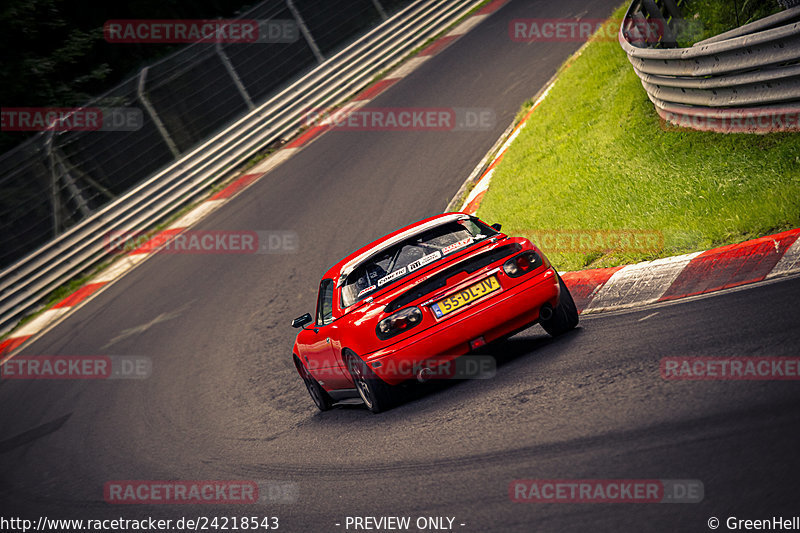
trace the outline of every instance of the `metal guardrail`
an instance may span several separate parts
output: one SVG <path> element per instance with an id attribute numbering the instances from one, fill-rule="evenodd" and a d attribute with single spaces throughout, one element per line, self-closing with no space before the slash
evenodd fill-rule
<path id="1" fill-rule="evenodd" d="M 0 333 L 11 330 L 18 320 L 38 307 L 46 296 L 61 285 L 112 255 L 105 244 L 105 236 L 112 232 L 131 232 L 148 230 L 206 194 L 209 186 L 230 176 L 232 168 L 263 147 L 298 131 L 302 115 L 310 108 L 336 104 L 363 87 L 378 73 L 395 65 L 410 52 L 444 30 L 479 4 L 482 0 L 418 0 L 396 14 L 226 128 L 184 155 L 179 159 L 44 246 L 0 272 Z"/>
<path id="2" fill-rule="evenodd" d="M 697 43 L 690 48 L 677 48 L 675 29 L 680 17 L 680 4 L 670 0 L 634 0 L 631 5 L 620 28 L 619 41 L 661 119 L 673 124 L 705 131 L 762 133 L 782 131 L 800 131 L 800 5 Z"/>
<path id="3" fill-rule="evenodd" d="M 25 257 L 198 146 L 375 27 L 417 0 L 260 0 L 235 17 L 250 27 L 257 22 L 257 34 L 243 42 L 231 35 L 210 42 L 200 39 L 156 60 L 81 106 L 102 115 L 102 128 L 86 130 L 72 127 L 68 119 L 59 127 L 31 135 L 14 131 L 15 110 L 4 106 L 2 135 L 6 145 L 22 135 L 28 139 L 0 156 L 0 271 Z M 121 27 L 135 27 L 106 20 L 102 38 L 125 53 L 128 38 L 120 38 Z M 49 108 L 39 108 L 41 116 Z M 69 102 L 50 102 L 62 106 Z"/>

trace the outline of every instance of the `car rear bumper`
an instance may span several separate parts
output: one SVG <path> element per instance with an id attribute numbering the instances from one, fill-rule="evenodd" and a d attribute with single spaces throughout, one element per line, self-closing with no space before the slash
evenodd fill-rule
<path id="1" fill-rule="evenodd" d="M 548 269 L 516 285 L 472 305 L 464 311 L 396 344 L 369 354 L 362 356 L 374 373 L 389 384 L 393 385 L 415 377 L 418 370 L 424 366 L 445 362 L 470 352 L 470 341 L 482 337 L 485 342 L 492 342 L 538 321 L 541 307 L 546 304 L 556 307 L 559 295 L 558 281 L 554 268 Z"/>

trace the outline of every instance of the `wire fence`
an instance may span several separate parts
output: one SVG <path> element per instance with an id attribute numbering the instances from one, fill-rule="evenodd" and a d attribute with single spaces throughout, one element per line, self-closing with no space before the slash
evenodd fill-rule
<path id="1" fill-rule="evenodd" d="M 89 102 L 85 108 L 101 110 L 102 127 L 88 131 L 43 131 L 0 158 L 0 268 L 5 268 L 87 218 L 158 171 L 171 164 L 217 132 L 249 112 L 394 13 L 411 4 L 413 0 L 265 0 L 238 18 L 259 21 L 258 39 L 254 42 L 196 42 L 149 66 L 111 90 Z"/>

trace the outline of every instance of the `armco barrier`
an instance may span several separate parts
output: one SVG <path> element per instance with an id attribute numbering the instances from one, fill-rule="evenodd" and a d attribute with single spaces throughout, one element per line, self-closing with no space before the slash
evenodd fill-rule
<path id="1" fill-rule="evenodd" d="M 58 132 L 40 132 L 0 157 L 0 271 L 46 244 L 224 129 L 403 8 L 413 4 L 415 0 L 261 0 L 235 18 L 222 21 L 222 28 L 237 27 L 240 31 L 221 31 L 218 39 L 185 39 L 192 42 L 149 64 L 115 86 L 85 103 L 72 119 L 59 123 Z M 103 37 L 111 47 L 124 50 L 139 38 L 168 38 L 193 20 L 107 20 L 103 25 Z M 3 101 L 1 132 L 5 145 L 23 136 L 13 130 L 35 129 L 23 101 Z M 102 127 L 79 129 L 74 118 L 86 117 L 86 110 L 101 111 Z M 41 107 L 34 116 L 45 122 Z"/>
<path id="2" fill-rule="evenodd" d="M 103 237 L 110 232 L 137 232 L 153 227 L 206 193 L 208 186 L 229 176 L 231 169 L 259 149 L 296 131 L 307 108 L 336 104 L 363 87 L 378 73 L 396 64 L 411 51 L 442 31 L 480 4 L 481 0 L 418 0 L 396 14 L 245 115 L 146 180 L 36 251 L 0 272 L 0 334 L 9 331 L 21 317 L 35 309 L 51 291 L 110 256 Z"/>
<path id="3" fill-rule="evenodd" d="M 676 48 L 674 27 L 681 18 L 680 5 L 672 0 L 635 0 L 631 5 L 620 28 L 619 40 L 650 99 L 663 120 L 672 124 L 706 131 L 763 133 L 782 131 L 800 131 L 800 5 L 700 42 L 689 48 Z"/>

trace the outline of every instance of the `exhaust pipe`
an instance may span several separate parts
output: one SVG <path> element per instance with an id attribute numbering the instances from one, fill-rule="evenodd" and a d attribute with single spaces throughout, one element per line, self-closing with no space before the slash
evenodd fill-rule
<path id="1" fill-rule="evenodd" d="M 540 320 L 548 321 L 552 318 L 553 314 L 553 310 L 550 304 L 545 304 L 540 308 L 539 315 Z"/>
<path id="2" fill-rule="evenodd" d="M 419 383 L 424 383 L 428 381 L 433 377 L 434 373 L 430 368 L 424 367 L 418 371 L 417 375 L 417 379 Z"/>

